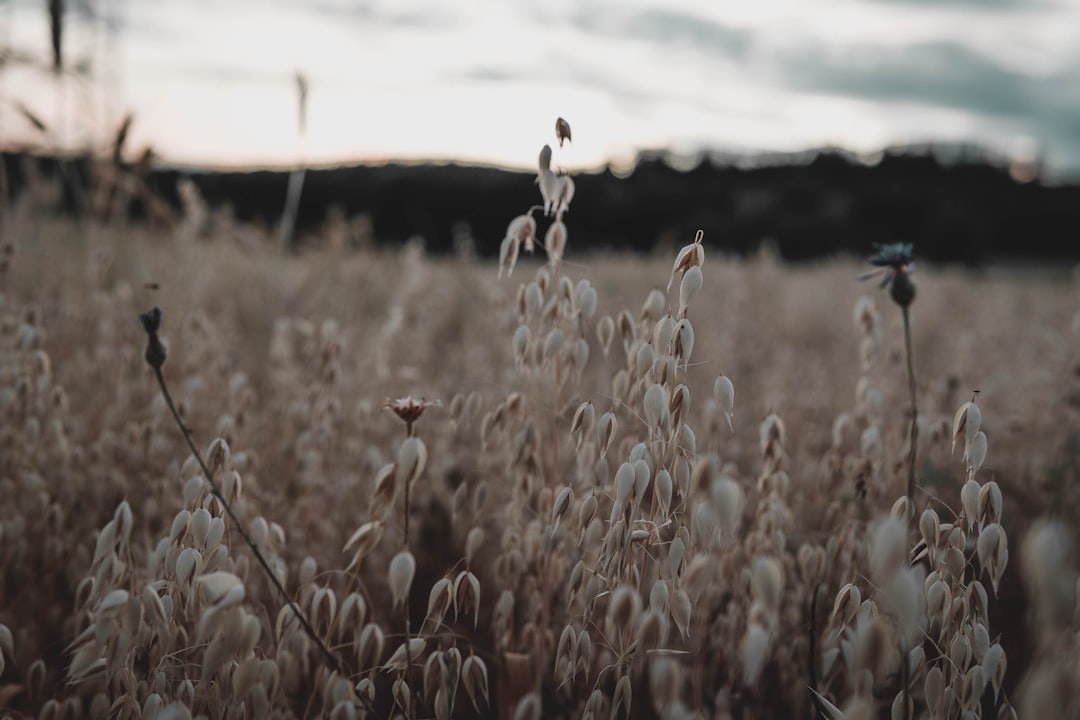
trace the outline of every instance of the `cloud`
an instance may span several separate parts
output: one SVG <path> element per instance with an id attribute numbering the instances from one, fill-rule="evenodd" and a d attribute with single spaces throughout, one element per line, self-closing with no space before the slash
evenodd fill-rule
<path id="1" fill-rule="evenodd" d="M 787 54 L 782 61 L 783 81 L 789 88 L 806 92 L 836 95 L 884 103 L 904 103 L 961 111 L 973 116 L 980 125 L 992 130 L 1031 137 L 1044 149 L 1052 166 L 1075 165 L 1080 157 L 1080 138 L 1075 131 L 1080 113 L 1080 65 L 1048 75 L 1027 74 L 1006 67 L 959 44 L 948 42 L 929 42 L 893 49 L 864 46 L 837 51 L 818 46 L 807 46 Z"/>
<path id="2" fill-rule="evenodd" d="M 343 3 L 339 0 L 310 0 L 303 3 L 304 10 L 323 16 L 335 21 L 357 22 L 401 29 L 420 29 L 445 28 L 461 19 L 451 11 L 450 5 L 435 4 L 422 7 L 402 5 L 390 5 L 382 8 L 370 2 L 350 3 Z M 288 5 L 290 0 L 283 0 Z"/>
<path id="3" fill-rule="evenodd" d="M 745 58 L 751 47 L 753 36 L 751 32 L 725 25 L 697 15 L 662 9 L 650 9 L 633 12 L 623 11 L 610 6 L 594 6 L 580 11 L 572 20 L 573 24 L 586 33 L 618 38 L 629 38 L 661 46 L 690 48 L 736 60 Z"/>
<path id="4" fill-rule="evenodd" d="M 1022 114 L 1032 107 L 1038 94 L 1030 77 L 1006 68 L 958 44 L 947 42 L 919 43 L 899 49 L 884 49 L 866 46 L 831 52 L 819 47 L 807 48 L 789 54 L 784 61 L 784 70 L 788 83 L 797 89 L 845 95 L 872 100 L 912 102 L 972 111 L 980 114 L 1009 115 Z"/>
<path id="5" fill-rule="evenodd" d="M 1055 8 L 1055 4 L 1050 0 L 867 0 L 870 4 L 889 5 L 901 5 L 934 10 L 952 10 L 956 9 L 969 10 L 982 13 L 989 12 L 1010 12 L 1014 11 L 1025 12 L 1035 10 Z"/>

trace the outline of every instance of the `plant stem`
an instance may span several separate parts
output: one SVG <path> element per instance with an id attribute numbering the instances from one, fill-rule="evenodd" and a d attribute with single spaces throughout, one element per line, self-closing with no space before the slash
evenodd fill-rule
<path id="1" fill-rule="evenodd" d="M 905 345 L 911 408 L 910 444 L 908 463 L 907 506 L 910 514 L 908 520 L 908 548 L 913 547 L 914 531 L 916 521 L 915 510 L 916 462 L 918 436 L 916 387 L 910 319 L 908 306 L 902 306 L 902 313 L 905 336 Z M 901 659 L 902 667 L 902 677 L 905 706 L 903 716 L 906 720 L 910 720 L 910 681 L 906 641 L 901 646 L 903 650 Z"/>
<path id="2" fill-rule="evenodd" d="M 159 365 L 155 366 L 154 371 L 165 400 L 192 453 L 196 459 L 206 478 L 214 495 L 221 503 L 233 524 L 237 529 L 276 590 L 289 605 L 305 632 L 321 651 L 330 667 L 340 675 L 347 676 L 344 667 L 340 661 L 329 649 L 301 610 L 291 599 L 252 538 L 221 492 L 210 471 L 203 460 L 194 442 L 190 432 L 178 413 Z"/>
<path id="3" fill-rule="evenodd" d="M 404 600 L 404 624 L 406 664 L 404 673 L 405 679 L 409 686 L 411 694 L 415 686 L 413 682 L 412 672 L 410 610 L 409 593 L 406 593 Z M 404 494 L 403 542 L 405 551 L 410 551 L 409 540 L 410 496 L 411 478 L 406 478 Z M 413 421 L 406 421 L 407 439 L 413 437 Z M 411 701 L 409 708 L 403 708 L 407 718 L 412 718 L 414 715 Z"/>
<path id="4" fill-rule="evenodd" d="M 908 462 L 907 502 L 910 514 L 909 519 L 909 531 L 915 524 L 915 509 L 916 461 L 918 435 L 916 385 L 910 321 L 908 307 L 902 308 L 905 337 L 905 345 L 911 408 L 910 444 Z"/>

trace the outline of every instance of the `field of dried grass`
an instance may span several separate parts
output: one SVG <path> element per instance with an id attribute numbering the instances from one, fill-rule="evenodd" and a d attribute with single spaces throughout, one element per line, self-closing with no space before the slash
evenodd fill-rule
<path id="1" fill-rule="evenodd" d="M 287 256 L 272 246 L 72 223 L 23 212 L 5 229 L 0 289 L 0 713 L 17 717 L 588 717 L 1079 717 L 1076 521 L 1080 507 L 1080 283 L 1065 271 L 1025 276 L 919 266 L 911 314 L 918 407 L 916 509 L 905 515 L 911 413 L 900 310 L 873 284 L 855 281 L 865 264 L 846 259 L 789 269 L 768 256 L 732 259 L 689 238 L 679 273 L 674 253 L 648 257 L 574 253 L 572 216 L 566 258 L 521 255 L 514 270 L 467 257 L 429 258 L 416 243 L 397 251 L 323 249 Z M 143 355 L 148 341 L 138 316 L 156 305 L 162 309 L 163 378 L 208 467 L 193 458 Z M 238 519 L 316 637 L 304 630 L 241 536 Z"/>

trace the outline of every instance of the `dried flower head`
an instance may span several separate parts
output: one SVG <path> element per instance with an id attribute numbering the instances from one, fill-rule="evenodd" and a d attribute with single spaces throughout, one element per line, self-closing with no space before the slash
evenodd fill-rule
<path id="1" fill-rule="evenodd" d="M 159 308 L 155 307 L 149 311 L 140 315 L 140 320 L 148 338 L 148 343 L 144 355 L 146 362 L 155 369 L 160 369 L 166 358 L 166 351 L 157 334 L 160 327 L 162 313 Z"/>
<path id="2" fill-rule="evenodd" d="M 915 297 L 915 286 L 910 277 L 913 271 L 914 259 L 912 243 L 893 243 L 875 245 L 876 252 L 868 261 L 879 269 L 859 276 L 859 280 L 863 281 L 878 276 L 883 276 L 879 286 L 883 288 L 888 287 L 893 300 L 902 307 L 908 307 Z"/>
<path id="3" fill-rule="evenodd" d="M 563 117 L 558 117 L 556 123 L 556 135 L 559 141 L 560 147 L 562 147 L 564 140 L 571 141 L 571 130 L 568 122 Z"/>
<path id="4" fill-rule="evenodd" d="M 420 417 L 427 407 L 441 407 L 443 403 L 439 400 L 429 400 L 425 398 L 416 398 L 408 396 L 403 398 L 383 400 L 382 407 L 390 410 L 406 423 L 410 436 L 412 426 Z"/>

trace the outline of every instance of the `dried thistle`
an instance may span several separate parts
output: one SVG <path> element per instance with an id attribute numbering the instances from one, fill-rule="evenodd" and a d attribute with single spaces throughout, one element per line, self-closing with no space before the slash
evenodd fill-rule
<path id="1" fill-rule="evenodd" d="M 383 400 L 382 408 L 389 409 L 405 423 L 407 428 L 407 434 L 410 438 L 413 433 L 412 426 L 421 416 L 428 407 L 441 407 L 443 403 L 439 400 L 428 400 L 422 397 L 418 398 L 408 396 L 403 398 Z"/>
<path id="2" fill-rule="evenodd" d="M 877 251 L 868 261 L 879 269 L 858 276 L 862 281 L 882 275 L 881 288 L 889 288 L 890 296 L 900 307 L 907 308 L 915 298 L 915 286 L 911 279 L 914 265 L 913 245 L 909 243 L 894 243 L 874 246 Z"/>
<path id="3" fill-rule="evenodd" d="M 167 353 L 158 336 L 162 316 L 162 312 L 157 306 L 149 311 L 140 315 L 140 320 L 148 338 L 148 343 L 144 355 L 146 362 L 154 369 L 160 369 L 166 359 Z"/>

